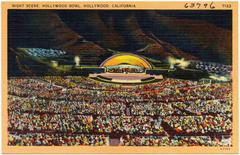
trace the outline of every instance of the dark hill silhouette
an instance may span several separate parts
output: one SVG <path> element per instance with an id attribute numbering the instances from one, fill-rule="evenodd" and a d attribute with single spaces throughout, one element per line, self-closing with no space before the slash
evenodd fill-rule
<path id="1" fill-rule="evenodd" d="M 71 11 L 67 10 L 63 11 L 33 10 L 10 10 L 8 14 L 8 39 L 8 44 L 9 48 L 24 47 L 53 48 L 65 50 L 67 53 L 82 56 L 81 61 L 86 64 L 98 65 L 108 57 L 115 53 L 106 49 L 127 52 L 131 52 L 152 58 L 163 60 L 170 56 L 178 58 L 184 58 L 190 60 L 197 60 L 217 62 L 227 64 L 231 64 L 232 56 L 231 11 L 195 11 L 105 11 L 81 11 L 77 10 Z M 13 54 L 9 54 L 11 57 Z"/>

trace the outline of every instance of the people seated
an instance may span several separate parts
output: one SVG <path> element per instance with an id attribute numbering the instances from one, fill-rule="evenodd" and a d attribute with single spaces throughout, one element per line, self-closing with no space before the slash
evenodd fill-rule
<path id="1" fill-rule="evenodd" d="M 184 80 L 176 79 L 164 79 L 158 82 L 144 85 L 136 85 L 128 87 L 95 81 L 87 77 L 71 76 L 59 77 L 61 76 L 46 76 L 42 77 L 19 77 L 9 78 L 8 83 L 8 118 L 9 145 L 80 145 L 108 145 L 112 135 L 119 135 L 120 145 L 151 146 L 231 146 L 232 120 L 232 83 L 230 82 L 205 84 L 199 81 Z M 227 138 L 223 136 L 231 135 Z"/>
<path id="2" fill-rule="evenodd" d="M 121 65 L 113 66 L 108 66 L 107 68 L 107 72 L 114 73 L 142 73 L 144 72 L 144 68 L 143 68 L 139 66 L 131 65 L 123 64 L 119 64 Z"/>
<path id="3" fill-rule="evenodd" d="M 215 63 L 208 62 L 196 61 L 197 62 L 192 62 L 191 66 L 190 64 L 191 68 L 192 68 L 208 72 L 209 73 L 213 73 L 221 75 L 230 74 L 232 70 L 232 67 L 229 65 L 227 65 Z"/>
<path id="4" fill-rule="evenodd" d="M 25 49 L 28 54 L 32 56 L 39 57 L 56 57 L 61 56 L 66 54 L 66 51 L 54 49 L 50 49 L 38 48 L 29 48 Z"/>

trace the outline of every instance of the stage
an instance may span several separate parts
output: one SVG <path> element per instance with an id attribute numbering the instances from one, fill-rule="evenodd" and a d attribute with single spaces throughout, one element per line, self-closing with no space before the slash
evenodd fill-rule
<path id="1" fill-rule="evenodd" d="M 158 81 L 164 78 L 163 77 L 162 75 L 152 75 L 144 73 L 113 73 L 105 72 L 107 73 L 94 74 L 90 74 L 89 77 L 94 78 L 94 79 L 106 82 L 114 83 L 127 84 L 138 84 L 142 83 Z"/>

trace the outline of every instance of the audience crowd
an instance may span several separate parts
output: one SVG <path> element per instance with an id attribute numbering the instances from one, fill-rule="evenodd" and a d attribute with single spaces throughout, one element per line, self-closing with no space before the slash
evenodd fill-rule
<path id="1" fill-rule="evenodd" d="M 196 145 L 213 146 L 231 146 L 232 123 L 232 117 L 231 113 L 232 103 L 232 87 L 231 82 L 219 83 L 202 83 L 198 81 L 171 79 L 164 79 L 160 82 L 143 85 L 127 86 L 104 83 L 98 82 L 86 77 L 79 77 L 71 76 L 67 77 L 51 76 L 43 77 L 27 77 L 9 78 L 8 83 L 8 117 L 9 145 L 111 145 L 111 138 L 117 136 L 119 140 L 119 145 L 136 145 L 181 146 L 185 145 L 190 146 Z"/>
<path id="2" fill-rule="evenodd" d="M 9 140 L 8 144 L 10 145 L 17 146 L 70 146 L 87 145 L 96 146 L 109 145 L 109 137 L 105 135 L 101 135 L 77 134 L 71 134 L 57 133 L 53 134 L 41 133 L 33 133 L 21 134 L 17 134 L 11 133 L 13 134 L 9 134 L 8 138 Z"/>
<path id="3" fill-rule="evenodd" d="M 131 146 L 231 146 L 231 138 L 228 136 L 223 136 L 216 138 L 212 138 L 209 136 L 175 136 L 171 137 L 165 136 L 137 136 L 125 135 L 120 138 L 120 145 Z"/>
<path id="4" fill-rule="evenodd" d="M 198 116 L 169 116 L 164 119 L 164 121 L 168 123 L 177 133 L 182 133 L 180 132 L 187 133 L 217 133 L 227 133 L 231 130 L 232 124 L 231 118 L 225 115 L 222 116 L 218 114 L 219 115 L 214 116 L 210 115 Z"/>
<path id="5" fill-rule="evenodd" d="M 34 48 L 29 48 L 25 49 L 28 54 L 32 56 L 39 57 L 50 57 L 48 58 L 54 57 L 58 57 L 62 55 L 65 55 L 66 53 L 66 52 L 62 50 L 52 49 L 35 48 Z"/>
<path id="6" fill-rule="evenodd" d="M 190 66 L 192 68 L 208 72 L 209 73 L 221 74 L 225 75 L 223 74 L 230 74 L 232 70 L 232 67 L 230 65 L 226 65 L 217 63 L 206 62 L 198 61 L 194 61 L 196 62 L 192 62 Z"/>

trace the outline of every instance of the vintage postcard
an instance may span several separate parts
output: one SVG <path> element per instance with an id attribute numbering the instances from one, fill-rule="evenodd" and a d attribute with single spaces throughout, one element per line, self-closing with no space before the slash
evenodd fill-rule
<path id="1" fill-rule="evenodd" d="M 238 153 L 238 88 L 237 71 L 238 53 L 237 48 L 238 32 L 237 17 L 238 12 L 237 2 L 187 2 L 2 2 L 2 60 L 3 86 L 2 106 L 3 116 L 2 123 L 3 137 L 2 141 L 4 153 Z"/>

